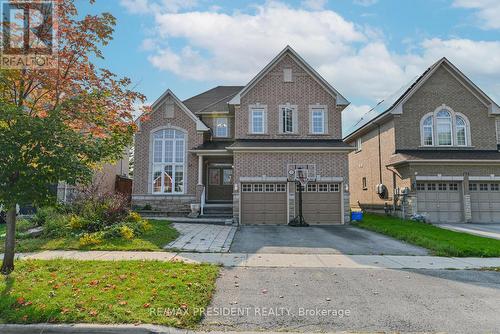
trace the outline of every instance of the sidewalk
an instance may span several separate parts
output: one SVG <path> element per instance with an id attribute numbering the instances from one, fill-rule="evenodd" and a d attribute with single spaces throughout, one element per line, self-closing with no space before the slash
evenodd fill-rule
<path id="1" fill-rule="evenodd" d="M 453 258 L 429 256 L 405 256 L 383 255 L 349 255 L 327 254 L 257 254 L 235 253 L 192 253 L 158 252 L 96 251 L 42 251 L 44 252 L 17 255 L 18 259 L 38 259 L 42 260 L 61 259 L 86 260 L 146 260 L 169 261 L 181 261 L 191 263 L 211 263 L 218 264 L 228 267 L 273 267 L 296 268 L 355 268 L 368 269 L 373 268 L 388 269 L 477 269 L 488 267 L 500 267 L 500 258 Z"/>

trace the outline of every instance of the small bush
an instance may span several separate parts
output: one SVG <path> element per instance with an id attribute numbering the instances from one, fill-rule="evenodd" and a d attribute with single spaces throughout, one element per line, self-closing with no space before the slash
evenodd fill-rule
<path id="1" fill-rule="evenodd" d="M 35 225 L 32 221 L 24 219 L 18 219 L 16 223 L 16 232 L 25 232 L 34 227 Z"/>
<path id="2" fill-rule="evenodd" d="M 152 211 L 152 206 L 149 204 L 147 204 L 143 206 L 142 209 L 142 210 L 147 211 Z"/>
<path id="3" fill-rule="evenodd" d="M 103 236 L 102 233 L 96 232 L 98 233 L 85 233 L 81 238 L 80 236 L 79 242 L 80 246 L 84 247 L 87 246 L 96 245 L 101 244 L 103 240 Z"/>
<path id="4" fill-rule="evenodd" d="M 48 217 L 44 224 L 44 235 L 48 237 L 58 237 L 67 236 L 71 231 L 71 229 L 68 220 L 68 216 L 62 214 L 56 213 Z"/>
<path id="5" fill-rule="evenodd" d="M 56 208 L 52 207 L 48 206 L 50 207 L 44 207 L 37 209 L 37 211 L 34 217 L 33 216 L 32 222 L 37 226 L 41 226 L 45 224 L 49 219 L 58 213 Z"/>
<path id="6" fill-rule="evenodd" d="M 130 240 L 134 238 L 134 230 L 131 228 L 125 225 L 123 225 L 119 228 L 121 236 L 125 239 Z"/>

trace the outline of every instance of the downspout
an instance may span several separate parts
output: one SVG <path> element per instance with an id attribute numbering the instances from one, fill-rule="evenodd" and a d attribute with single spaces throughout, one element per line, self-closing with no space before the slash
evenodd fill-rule
<path id="1" fill-rule="evenodd" d="M 379 124 L 377 124 L 378 134 L 378 150 L 379 168 L 379 184 L 382 184 L 382 170 L 381 153 L 381 140 L 380 135 L 381 133 Z"/>

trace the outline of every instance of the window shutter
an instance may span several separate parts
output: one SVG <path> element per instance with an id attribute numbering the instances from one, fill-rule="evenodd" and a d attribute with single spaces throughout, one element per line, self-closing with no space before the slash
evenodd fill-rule
<path id="1" fill-rule="evenodd" d="M 280 106 L 279 108 L 278 115 L 279 132 L 281 135 L 284 131 L 283 126 L 284 119 L 283 114 L 283 106 Z"/>
<path id="2" fill-rule="evenodd" d="M 293 133 L 298 133 L 298 110 L 295 106 L 295 108 L 293 108 L 292 118 L 293 126 Z"/>
<path id="3" fill-rule="evenodd" d="M 263 121 L 264 127 L 263 125 L 264 130 L 264 134 L 267 134 L 268 133 L 267 126 L 268 126 L 267 123 L 268 123 L 267 120 L 267 109 L 263 109 Z"/>

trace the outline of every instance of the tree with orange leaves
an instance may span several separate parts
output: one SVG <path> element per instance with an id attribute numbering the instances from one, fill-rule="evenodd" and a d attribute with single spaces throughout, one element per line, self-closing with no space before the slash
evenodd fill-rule
<path id="1" fill-rule="evenodd" d="M 52 197 L 48 187 L 62 180 L 72 184 L 89 182 L 96 167 L 103 162 L 113 162 L 121 157 L 125 148 L 131 143 L 135 127 L 132 112 L 136 103 L 144 102 L 145 97 L 134 90 L 128 78 L 120 78 L 106 69 L 97 68 L 92 59 L 104 58 L 101 49 L 111 41 L 116 19 L 109 13 L 81 16 L 73 0 L 53 0 L 57 8 L 57 16 L 54 24 L 58 25 L 56 66 L 44 69 L 25 67 L 18 69 L 0 69 L 0 191 L 0 202 L 7 210 L 7 225 L 4 260 L 0 271 L 7 276 L 14 268 L 16 205 L 30 203 L 42 205 Z"/>

